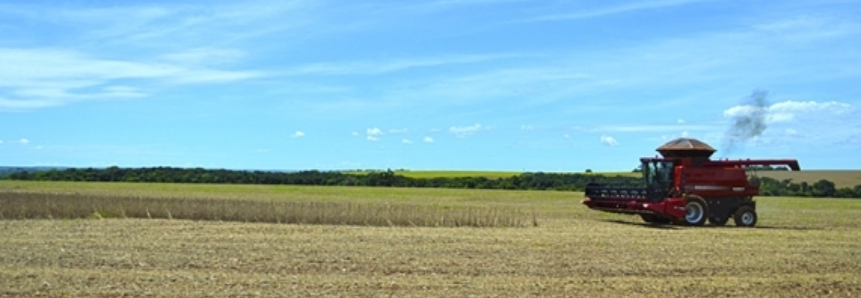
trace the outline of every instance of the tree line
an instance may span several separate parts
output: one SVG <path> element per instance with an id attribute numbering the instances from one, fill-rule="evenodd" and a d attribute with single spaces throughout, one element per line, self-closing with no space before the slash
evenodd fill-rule
<path id="1" fill-rule="evenodd" d="M 837 188 L 834 182 L 826 179 L 822 179 L 811 184 L 805 181 L 797 183 L 792 181 L 792 179 L 787 179 L 779 180 L 767 177 L 752 177 L 750 182 L 760 184 L 760 194 L 766 196 L 786 196 L 809 197 L 826 197 L 849 198 L 861 198 L 861 184 L 855 186 L 851 188 L 847 187 Z"/>
<path id="2" fill-rule="evenodd" d="M 488 189 L 582 191 L 589 182 L 599 182 L 610 183 L 614 182 L 637 183 L 641 179 L 621 176 L 611 177 L 573 173 L 524 173 L 505 178 L 465 177 L 415 178 L 400 175 L 391 170 L 348 173 L 336 171 L 320 171 L 314 170 L 294 172 L 254 171 L 217 169 L 160 167 L 140 168 L 128 168 L 111 167 L 107 168 L 70 168 L 31 172 L 23 171 L 10 174 L 6 179 L 41 181 L 87 181 L 112 182 L 201 183 L 238 184 L 273 184 L 341 186 L 403 187 L 452 188 Z"/>
<path id="3" fill-rule="evenodd" d="M 641 178 L 618 175 L 614 176 L 574 173 L 523 173 L 502 178 L 466 177 L 411 178 L 398 174 L 390 170 L 355 173 L 347 173 L 336 171 L 320 171 L 316 170 L 293 172 L 256 171 L 192 168 L 159 167 L 141 168 L 120 168 L 115 166 L 107 168 L 71 168 L 29 172 L 23 171 L 8 174 L 5 179 L 41 181 L 80 181 L 125 182 L 190 183 L 244 184 L 270 184 L 337 186 L 402 187 L 488 189 L 583 191 L 589 182 L 628 184 L 641 184 Z M 833 182 L 823 179 L 811 184 L 804 181 L 797 183 L 789 179 L 779 180 L 767 177 L 752 176 L 750 182 L 760 184 L 760 193 L 764 196 L 836 197 L 845 198 L 861 198 L 861 184 L 851 188 L 837 188 Z"/>

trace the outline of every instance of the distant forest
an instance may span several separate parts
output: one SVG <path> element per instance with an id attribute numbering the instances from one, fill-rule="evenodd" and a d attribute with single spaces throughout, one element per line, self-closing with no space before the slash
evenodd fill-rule
<path id="1" fill-rule="evenodd" d="M 415 178 L 402 176 L 390 170 L 355 173 L 347 173 L 336 171 L 316 171 L 282 172 L 192 168 L 157 167 L 145 168 L 128 168 L 111 167 L 107 168 L 73 168 L 32 171 L 9 171 L 2 179 L 40 181 L 147 182 L 172 183 L 262 184 L 269 184 L 339 186 L 400 187 L 449 188 L 527 190 L 583 191 L 589 182 L 632 184 L 642 183 L 640 178 L 621 176 L 606 176 L 598 174 L 562 173 L 524 173 L 504 178 L 465 177 Z M 811 184 L 804 182 L 796 183 L 789 179 L 782 180 L 753 176 L 751 182 L 761 184 L 760 192 L 762 196 L 783 196 L 861 198 L 861 185 L 857 185 L 853 188 L 837 188 L 833 182 L 823 179 Z"/>

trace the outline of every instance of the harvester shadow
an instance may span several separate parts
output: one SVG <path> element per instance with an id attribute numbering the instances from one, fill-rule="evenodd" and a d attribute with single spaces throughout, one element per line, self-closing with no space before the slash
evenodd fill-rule
<path id="1" fill-rule="evenodd" d="M 643 227 L 648 228 L 658 229 L 671 230 L 680 229 L 681 227 L 668 224 L 643 223 L 639 223 L 619 220 L 603 220 L 603 221 L 612 223 Z"/>
<path id="2" fill-rule="evenodd" d="M 805 227 L 783 226 L 757 226 L 753 229 L 758 229 L 779 230 L 801 231 L 825 230 L 825 228 L 813 227 Z"/>
<path id="3" fill-rule="evenodd" d="M 774 230 L 802 231 L 819 230 L 824 230 L 824 228 L 808 227 L 777 226 L 758 226 L 751 228 L 732 226 L 729 225 L 725 226 L 708 225 L 692 227 L 694 226 L 688 226 L 668 224 L 642 223 L 619 220 L 613 220 L 605 219 L 604 222 L 649 228 L 667 230 L 674 230 L 695 228 L 698 229 L 751 229 Z"/>
<path id="4" fill-rule="evenodd" d="M 777 230 L 798 231 L 819 230 L 823 230 L 822 228 L 806 227 L 779 226 L 764 226 L 758 225 L 754 227 L 744 227 L 733 225 L 716 226 L 716 225 L 707 224 L 702 226 L 687 226 L 683 225 L 678 227 L 686 228 L 703 229 L 735 229 L 746 230 L 750 229 L 757 230 Z"/>

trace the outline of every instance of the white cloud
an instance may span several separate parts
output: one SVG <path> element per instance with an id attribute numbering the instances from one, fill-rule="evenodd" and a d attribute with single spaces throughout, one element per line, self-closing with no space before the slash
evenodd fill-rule
<path id="1" fill-rule="evenodd" d="M 688 131 L 684 131 L 680 133 L 681 137 L 688 137 L 689 135 Z"/>
<path id="2" fill-rule="evenodd" d="M 413 142 L 411 140 L 407 139 L 403 139 L 402 142 L 404 144 L 412 144 Z"/>
<path id="3" fill-rule="evenodd" d="M 354 132 L 351 133 L 352 136 L 358 136 L 359 134 L 359 133 L 354 131 Z"/>
<path id="4" fill-rule="evenodd" d="M 378 141 L 380 136 L 384 135 L 384 132 L 380 129 L 376 127 L 372 128 L 368 128 L 366 131 L 366 139 L 370 141 Z"/>
<path id="5" fill-rule="evenodd" d="M 423 138 L 423 142 L 428 143 L 434 143 L 434 139 L 431 137 L 427 136 Z"/>
<path id="6" fill-rule="evenodd" d="M 459 138 L 464 138 L 472 135 L 481 130 L 486 130 L 487 128 L 480 126 L 482 125 L 477 123 L 471 126 L 451 127 L 449 128 L 449 132 L 453 134 Z"/>
<path id="7" fill-rule="evenodd" d="M 805 101 L 807 102 L 791 101 L 792 100 L 773 104 L 768 110 L 774 122 L 781 121 L 789 121 L 794 119 L 796 115 L 825 112 L 840 113 L 847 110 L 851 107 L 849 104 L 834 102 L 836 101 L 825 102 Z"/>
<path id="8" fill-rule="evenodd" d="M 789 122 L 794 120 L 799 117 L 811 116 L 809 117 L 828 116 L 835 114 L 841 114 L 851 109 L 851 105 L 834 101 L 827 102 L 805 101 L 796 101 L 790 100 L 776 103 L 764 108 L 747 105 L 739 105 L 728 108 L 722 114 L 728 118 L 750 115 L 764 109 L 766 115 L 765 119 L 768 123 Z"/>
<path id="9" fill-rule="evenodd" d="M 600 138 L 600 142 L 605 145 L 610 146 L 619 146 L 620 144 L 616 139 L 610 136 L 606 135 L 602 135 Z"/>
<path id="10" fill-rule="evenodd" d="M 530 125 L 522 125 L 520 129 L 525 131 L 528 130 L 533 130 L 534 128 Z"/>
<path id="11" fill-rule="evenodd" d="M 39 145 L 41 146 L 36 146 L 36 149 L 39 150 L 43 149 L 43 146 Z"/>
<path id="12" fill-rule="evenodd" d="M 306 134 L 304 132 L 300 131 L 296 131 L 292 136 L 294 138 L 300 138 L 305 136 Z"/>
<path id="13" fill-rule="evenodd" d="M 683 119 L 678 119 L 677 122 L 679 124 L 684 124 L 687 122 Z"/>
<path id="14" fill-rule="evenodd" d="M 763 109 L 767 109 L 767 108 L 751 106 L 749 105 L 740 105 L 738 106 L 734 106 L 724 111 L 723 114 L 726 117 L 731 117 L 746 116 L 758 112 Z"/>
<path id="15" fill-rule="evenodd" d="M 569 134 L 565 134 L 564 133 L 563 138 L 568 139 L 570 139 L 570 135 Z"/>
<path id="16" fill-rule="evenodd" d="M 29 140 L 25 138 L 19 140 L 19 143 L 23 145 L 26 145 L 30 143 L 30 140 Z"/>
<path id="17" fill-rule="evenodd" d="M 784 130 L 784 135 L 787 136 L 794 136 L 798 134 L 798 132 L 794 129 L 788 128 Z"/>
<path id="18" fill-rule="evenodd" d="M 0 140 L 0 145 L 4 143 L 2 142 L 4 141 Z"/>
<path id="19" fill-rule="evenodd" d="M 409 130 L 405 128 L 403 129 L 391 129 L 390 128 L 389 133 L 395 134 L 400 133 L 405 133 L 409 131 Z"/>

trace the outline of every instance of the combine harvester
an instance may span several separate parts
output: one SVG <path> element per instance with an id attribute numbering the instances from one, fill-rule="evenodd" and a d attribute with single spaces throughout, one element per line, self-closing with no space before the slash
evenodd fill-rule
<path id="1" fill-rule="evenodd" d="M 615 185 L 595 183 L 588 184 L 585 191 L 586 198 L 582 203 L 592 209 L 616 213 L 639 214 L 645 222 L 660 224 L 678 223 L 696 226 L 704 225 L 707 219 L 713 225 L 724 226 L 731 216 L 737 226 L 752 227 L 757 223 L 756 203 L 752 198 L 759 194 L 759 184 L 750 184 L 745 168 L 751 166 L 786 166 L 795 171 L 800 170 L 797 160 L 792 159 L 772 160 L 709 160 L 710 156 L 716 151 L 706 143 L 690 138 L 680 138 L 669 142 L 656 149 L 663 157 L 641 158 L 644 185 Z"/>

